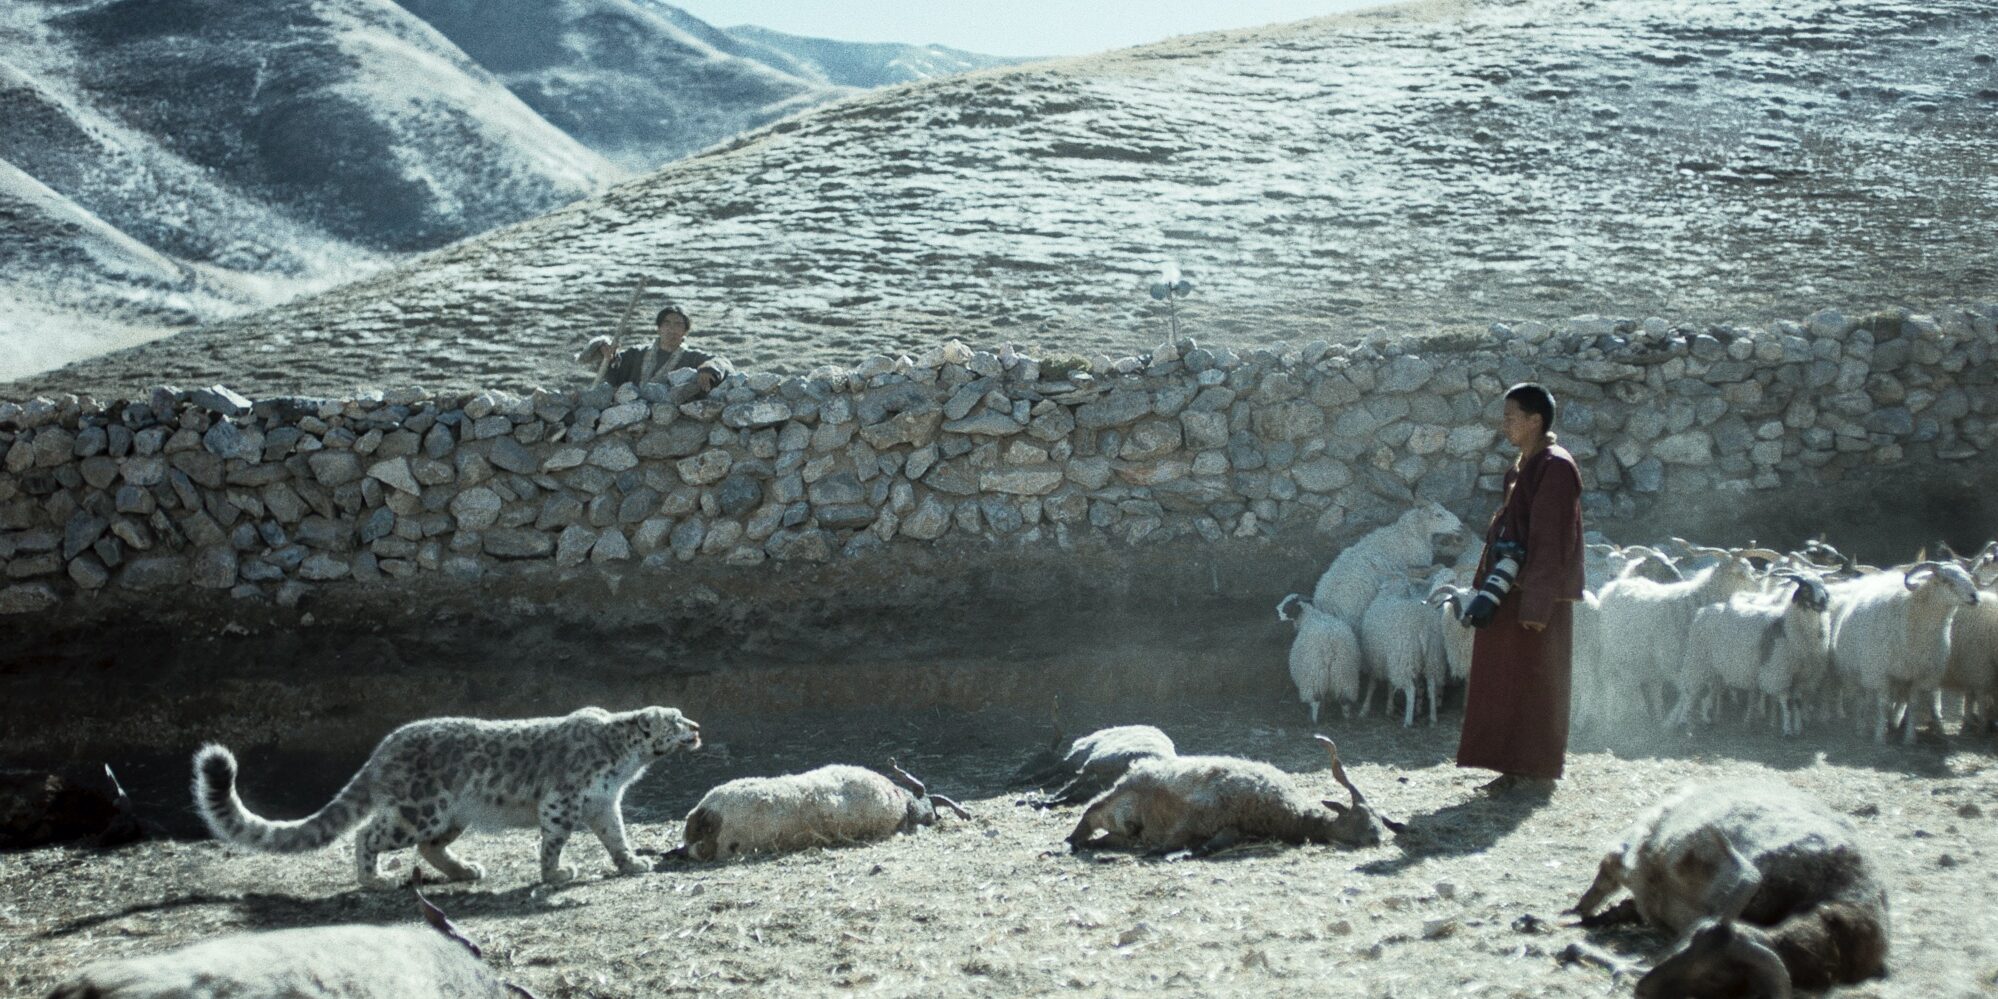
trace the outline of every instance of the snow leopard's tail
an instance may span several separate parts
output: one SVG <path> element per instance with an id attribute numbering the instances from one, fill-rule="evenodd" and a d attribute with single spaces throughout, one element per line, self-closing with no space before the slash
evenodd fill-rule
<path id="1" fill-rule="evenodd" d="M 307 818 L 289 821 L 271 821 L 248 811 L 235 791 L 238 764 L 231 751 L 219 744 L 210 743 L 202 747 L 194 757 L 193 795 L 197 811 L 214 837 L 239 845 L 272 852 L 302 852 L 322 847 L 355 825 L 364 816 L 370 803 L 369 769 L 365 764 L 332 801 Z"/>

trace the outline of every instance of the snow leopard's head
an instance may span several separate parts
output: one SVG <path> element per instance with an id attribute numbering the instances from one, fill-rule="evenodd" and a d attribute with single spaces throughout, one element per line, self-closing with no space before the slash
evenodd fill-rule
<path id="1" fill-rule="evenodd" d="M 651 706 L 632 712 L 628 717 L 628 722 L 633 728 L 634 735 L 651 757 L 661 757 L 679 749 L 695 750 L 701 747 L 700 727 L 698 723 L 684 716 L 677 708 Z"/>

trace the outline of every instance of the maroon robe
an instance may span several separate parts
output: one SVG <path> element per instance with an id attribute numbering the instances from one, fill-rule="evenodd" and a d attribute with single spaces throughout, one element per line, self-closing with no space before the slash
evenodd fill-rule
<path id="1" fill-rule="evenodd" d="M 1518 578 L 1490 621 L 1476 633 L 1457 765 L 1552 780 L 1562 775 L 1569 728 L 1573 602 L 1581 597 L 1583 579 L 1579 472 L 1570 453 L 1552 442 L 1505 475 L 1505 500 L 1488 527 L 1486 552 L 1476 575 L 1480 584 L 1490 571 L 1491 543 L 1500 540 L 1520 541 L 1527 549 Z M 1542 631 L 1525 628 L 1526 622 L 1546 624 Z"/>

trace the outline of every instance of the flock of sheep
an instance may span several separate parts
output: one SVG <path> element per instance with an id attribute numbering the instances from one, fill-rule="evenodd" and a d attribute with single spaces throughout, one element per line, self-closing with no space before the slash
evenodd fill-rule
<path id="1" fill-rule="evenodd" d="M 1750 718 L 1766 712 L 1782 735 L 1797 736 L 1807 724 L 1856 714 L 1878 742 L 1896 725 L 1910 743 L 1924 722 L 1940 724 L 1943 695 L 1962 699 L 1965 734 L 1989 727 L 1998 690 L 1998 541 L 1967 558 L 1948 552 L 1888 568 L 1861 565 L 1820 540 L 1788 554 L 1762 548 L 1709 548 L 1676 539 L 1664 546 L 1587 545 L 1584 598 L 1575 605 L 1571 721 L 1575 731 L 1623 731 L 1645 723 L 1677 730 L 1717 721 L 1730 702 Z M 1403 724 L 1413 724 L 1420 691 L 1434 724 L 1440 687 L 1469 676 L 1473 632 L 1458 620 L 1473 591 L 1479 546 L 1471 543 L 1454 565 L 1435 565 L 1435 538 L 1462 531 L 1459 520 L 1439 505 L 1425 501 L 1340 553 L 1309 595 L 1288 594 L 1277 605 L 1278 617 L 1297 626 L 1289 657 L 1290 674 L 1314 722 L 1325 705 L 1367 713 L 1377 680 L 1404 697 Z"/>

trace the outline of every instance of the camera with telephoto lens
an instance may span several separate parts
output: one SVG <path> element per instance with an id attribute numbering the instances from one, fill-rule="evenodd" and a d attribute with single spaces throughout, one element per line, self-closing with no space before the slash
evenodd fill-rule
<path id="1" fill-rule="evenodd" d="M 1463 610 L 1460 620 L 1467 627 L 1481 628 L 1489 624 L 1501 601 L 1513 586 L 1525 556 L 1524 545 L 1510 541 L 1498 541 L 1492 545 L 1492 568 L 1473 598 Z"/>

